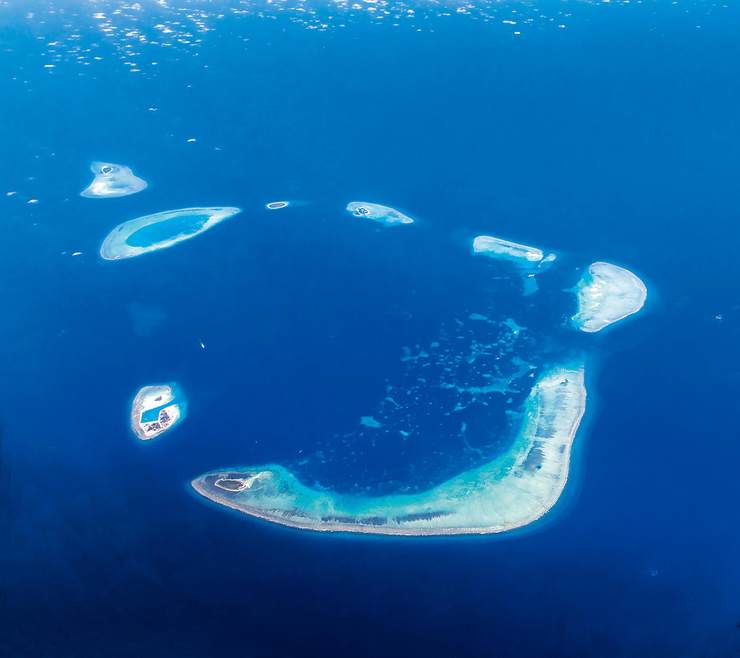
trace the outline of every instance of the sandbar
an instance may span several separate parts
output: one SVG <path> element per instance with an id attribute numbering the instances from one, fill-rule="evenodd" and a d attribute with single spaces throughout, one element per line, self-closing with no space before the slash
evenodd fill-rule
<path id="1" fill-rule="evenodd" d="M 647 289 L 643 281 L 627 269 L 605 262 L 595 262 L 590 265 L 587 272 L 583 275 L 576 288 L 578 299 L 578 311 L 572 318 L 573 325 L 582 331 L 590 333 L 597 332 L 609 325 L 639 311 L 643 306 L 647 297 Z"/>
<path id="2" fill-rule="evenodd" d="M 415 494 L 386 495 L 374 497 L 342 494 L 323 488 L 313 488 L 302 483 L 288 469 L 276 464 L 221 469 L 203 474 L 191 482 L 192 487 L 205 498 L 251 516 L 297 529 L 389 535 L 451 535 L 499 533 L 525 526 L 539 519 L 555 505 L 567 482 L 572 444 L 586 407 L 586 393 L 583 364 L 577 363 L 552 368 L 538 379 L 525 402 L 522 426 L 510 448 L 492 461 L 458 475 L 429 490 Z"/>
<path id="3" fill-rule="evenodd" d="M 144 386 L 137 393 L 132 403 L 131 416 L 131 428 L 135 435 L 142 441 L 151 440 L 172 429 L 184 419 L 186 412 L 187 402 L 179 387 L 173 383 L 156 385 Z"/>
<path id="4" fill-rule="evenodd" d="M 95 161 L 91 164 L 90 168 L 95 177 L 88 187 L 83 190 L 80 195 L 87 198 L 112 198 L 125 196 L 137 193 L 147 188 L 147 182 L 133 174 L 131 168 L 119 164 Z"/>
<path id="5" fill-rule="evenodd" d="M 195 207 L 161 212 L 137 218 L 123 223 L 114 228 L 104 240 L 100 249 L 100 256 L 108 261 L 128 258 L 170 247 L 180 242 L 192 238 L 241 212 L 240 208 L 230 207 Z"/>

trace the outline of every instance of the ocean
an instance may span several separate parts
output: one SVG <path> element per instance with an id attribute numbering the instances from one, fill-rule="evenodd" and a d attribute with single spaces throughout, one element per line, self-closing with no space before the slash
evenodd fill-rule
<path id="1" fill-rule="evenodd" d="M 3 231 L 0 246 L 0 653 L 3 658 L 381 656 L 675 658 L 740 656 L 740 532 L 738 525 L 740 434 L 735 418 L 740 389 L 737 158 L 740 148 L 739 9 L 730 2 L 313 2 L 0 0 L 0 205 Z M 511 318 L 525 330 L 502 359 L 521 358 L 535 373 L 562 359 L 584 358 L 588 399 L 564 495 L 542 520 L 508 534 L 458 537 L 377 537 L 286 529 L 227 509 L 197 496 L 188 483 L 206 470 L 251 464 L 281 463 L 321 489 L 370 494 L 423 491 L 506 450 L 530 377 L 519 374 L 506 396 L 471 410 L 464 431 L 451 410 L 464 393 L 427 386 L 429 379 L 475 385 L 465 357 L 473 340 L 501 349 L 501 335 L 485 328 L 479 314 L 497 325 Z M 237 206 L 242 213 L 170 249 L 120 261 L 101 260 L 99 246 L 115 225 L 152 212 L 200 206 Z M 572 289 L 587 264 L 601 259 L 630 268 L 648 285 L 645 309 L 596 335 L 575 332 L 567 319 L 577 310 Z M 188 399 L 187 417 L 171 433 L 150 442 L 137 441 L 129 425 L 130 403 L 140 386 L 176 381 Z M 539 291 L 523 297 L 520 272 L 470 252 L 478 234 L 499 236 L 558 254 L 553 267 L 537 276 Z M 93 160 L 125 164 L 150 185 L 139 193 L 117 199 L 83 199 Z M 351 217 L 344 207 L 354 199 L 387 204 L 415 218 L 412 226 L 385 227 Z M 381 403 L 389 394 L 404 410 L 394 415 Z M 440 345 L 427 366 L 413 358 Z M 270 212 L 266 202 L 289 200 L 289 207 Z M 493 351 L 481 361 L 492 368 L 503 352 Z"/>

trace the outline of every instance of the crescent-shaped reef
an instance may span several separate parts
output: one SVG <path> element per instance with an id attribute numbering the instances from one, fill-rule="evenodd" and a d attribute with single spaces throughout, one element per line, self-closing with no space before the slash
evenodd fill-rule
<path id="1" fill-rule="evenodd" d="M 511 446 L 494 460 L 460 474 L 424 492 L 373 497 L 342 494 L 330 490 L 310 487 L 302 483 L 287 469 L 278 465 L 227 468 L 203 474 L 192 481 L 193 488 L 204 497 L 237 511 L 275 523 L 300 529 L 393 535 L 450 535 L 498 533 L 528 525 L 546 514 L 558 500 L 567 480 L 572 444 L 585 410 L 586 394 L 583 365 L 569 364 L 549 370 L 535 383 L 525 403 L 523 424 Z"/>
<path id="2" fill-rule="evenodd" d="M 127 258 L 170 247 L 182 241 L 192 238 L 242 211 L 237 207 L 201 207 L 166 211 L 137 218 L 123 223 L 114 228 L 105 239 L 100 248 L 100 256 L 107 260 L 115 260 Z"/>

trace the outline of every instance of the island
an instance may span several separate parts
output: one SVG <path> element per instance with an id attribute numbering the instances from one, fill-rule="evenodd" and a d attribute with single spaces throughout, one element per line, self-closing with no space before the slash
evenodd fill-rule
<path id="1" fill-rule="evenodd" d="M 90 168 L 95 177 L 88 187 L 83 190 L 80 195 L 87 198 L 112 198 L 125 196 L 137 193 L 147 188 L 147 182 L 133 174 L 132 169 L 124 165 L 104 162 L 92 162 Z"/>
<path id="2" fill-rule="evenodd" d="M 531 295 L 539 289 L 535 278 L 536 274 L 546 269 L 557 259 L 554 253 L 545 254 L 541 249 L 487 235 L 481 235 L 474 238 L 473 243 L 473 253 L 475 254 L 503 260 L 513 264 L 518 268 L 523 276 L 524 295 Z"/>
<path id="3" fill-rule="evenodd" d="M 199 207 L 165 211 L 137 218 L 123 223 L 114 228 L 104 240 L 100 249 L 100 256 L 107 260 L 118 260 L 137 256 L 173 246 L 178 243 L 192 238 L 241 212 L 241 209 L 233 207 Z"/>
<path id="4" fill-rule="evenodd" d="M 277 210 L 285 208 L 290 205 L 290 201 L 274 201 L 266 204 L 265 208 L 269 210 Z"/>
<path id="5" fill-rule="evenodd" d="M 172 429 L 184 419 L 187 407 L 187 402 L 179 387 L 173 383 L 145 386 L 138 391 L 132 403 L 131 416 L 131 428 L 135 435 L 142 441 L 151 440 Z"/>
<path id="6" fill-rule="evenodd" d="M 286 467 L 273 464 L 222 469 L 203 474 L 190 482 L 194 490 L 209 500 L 254 517 L 298 529 L 391 535 L 452 535 L 500 533 L 525 526 L 541 518 L 554 506 L 562 492 L 568 477 L 572 445 L 585 410 L 586 396 L 583 363 L 570 363 L 549 369 L 535 383 L 524 404 L 523 422 L 517 435 L 508 449 L 492 461 L 458 475 L 425 492 L 372 497 L 343 494 L 301 483 Z"/>
<path id="7" fill-rule="evenodd" d="M 410 217 L 393 208 L 379 204 L 367 202 L 356 201 L 348 203 L 346 210 L 355 217 L 368 219 L 387 226 L 414 224 L 414 220 Z"/>
<path id="8" fill-rule="evenodd" d="M 590 333 L 598 332 L 607 326 L 639 311 L 643 306 L 647 297 L 647 288 L 641 279 L 627 269 L 605 262 L 593 262 L 575 288 L 578 299 L 578 311 L 572 318 L 573 325 L 582 331 Z"/>

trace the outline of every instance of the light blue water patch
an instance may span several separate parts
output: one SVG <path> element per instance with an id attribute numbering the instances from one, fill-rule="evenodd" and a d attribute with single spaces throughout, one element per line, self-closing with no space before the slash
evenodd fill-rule
<path id="1" fill-rule="evenodd" d="M 154 244 L 168 240 L 178 235 L 187 235 L 198 232 L 209 218 L 208 214 L 184 214 L 165 221 L 159 222 L 145 226 L 131 234 L 126 241 L 129 246 L 138 247 L 148 247 Z"/>
<path id="2" fill-rule="evenodd" d="M 164 404 L 154 408 L 149 409 L 143 412 L 141 416 L 141 422 L 145 423 L 156 422 L 159 418 L 159 414 L 161 410 L 174 404 L 179 404 L 178 398 L 174 398 L 174 399 Z"/>

